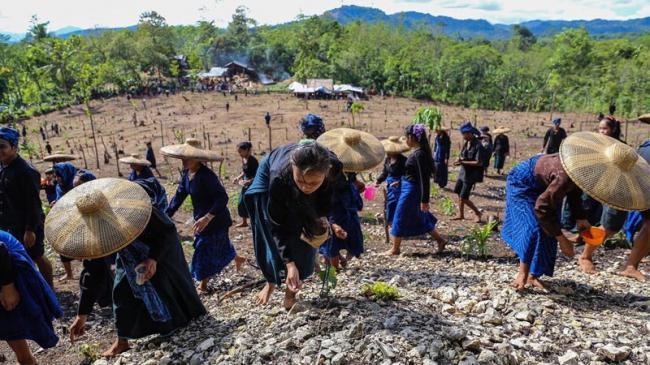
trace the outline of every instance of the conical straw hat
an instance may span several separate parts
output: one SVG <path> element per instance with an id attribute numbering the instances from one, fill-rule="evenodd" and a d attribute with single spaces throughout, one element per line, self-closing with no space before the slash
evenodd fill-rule
<path id="1" fill-rule="evenodd" d="M 143 160 L 139 154 L 132 154 L 128 157 L 120 158 L 119 162 L 125 164 L 143 166 L 149 167 L 151 164 L 148 160 L 144 159 Z"/>
<path id="2" fill-rule="evenodd" d="M 497 129 L 493 130 L 493 134 L 501 134 L 510 132 L 511 130 L 510 128 L 502 127 L 504 126 L 499 126 Z"/>
<path id="3" fill-rule="evenodd" d="M 620 210 L 630 211 L 639 210 L 647 210 L 650 206 L 650 165 L 631 147 L 613 138 L 598 133 L 588 132 L 578 132 L 569 136 L 560 146 L 560 156 L 563 167 L 571 179 L 585 192 L 598 201 Z"/>
<path id="4" fill-rule="evenodd" d="M 45 239 L 61 255 L 77 259 L 91 259 L 104 257 L 116 252 L 127 246 L 143 232 L 149 221 L 152 210 L 152 204 L 149 196 L 144 189 L 137 184 L 123 179 L 111 178 L 102 178 L 82 184 L 65 194 L 55 205 L 47 216 L 45 223 Z"/>
<path id="5" fill-rule="evenodd" d="M 402 153 L 408 151 L 410 148 L 405 142 L 404 140 L 397 136 L 391 136 L 386 139 L 381 141 L 382 144 L 386 153 Z"/>
<path id="6" fill-rule="evenodd" d="M 77 159 L 77 157 L 73 155 L 62 153 L 64 152 L 55 152 L 54 154 L 46 156 L 42 159 L 46 162 L 51 162 L 55 163 L 72 161 Z"/>
<path id="7" fill-rule="evenodd" d="M 194 138 L 188 138 L 184 144 L 172 145 L 162 147 L 160 151 L 165 156 L 180 159 L 190 159 L 202 161 L 220 161 L 223 159 L 216 152 L 208 150 L 202 149 L 200 141 Z"/>
<path id="8" fill-rule="evenodd" d="M 340 128 L 327 131 L 316 140 L 334 152 L 343 165 L 343 170 L 349 172 L 359 172 L 371 169 L 382 163 L 385 156 L 385 152 L 381 142 L 375 137 L 369 133 L 347 128 Z"/>

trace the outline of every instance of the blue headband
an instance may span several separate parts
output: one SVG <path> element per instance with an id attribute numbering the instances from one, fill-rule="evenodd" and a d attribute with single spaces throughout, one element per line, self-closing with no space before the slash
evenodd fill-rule
<path id="1" fill-rule="evenodd" d="M 555 119 L 554 119 L 552 123 L 557 126 L 559 126 L 560 125 L 562 120 L 560 119 L 562 118 L 557 118 Z"/>
<path id="2" fill-rule="evenodd" d="M 307 130 L 313 132 L 319 136 L 325 132 L 325 125 L 321 117 L 317 115 L 313 114 L 308 114 L 302 119 L 300 124 L 300 128 L 303 134 L 306 134 Z M 312 134 L 314 133 L 309 133 Z"/>
<path id="3" fill-rule="evenodd" d="M 17 146 L 18 144 L 20 134 L 15 130 L 10 128 L 2 127 L 0 127 L 0 139 L 4 140 L 10 143 L 11 146 Z"/>
<path id="4" fill-rule="evenodd" d="M 462 134 L 469 133 L 470 133 L 476 136 L 480 135 L 480 132 L 473 126 L 471 122 L 468 121 L 461 125 L 459 129 Z"/>

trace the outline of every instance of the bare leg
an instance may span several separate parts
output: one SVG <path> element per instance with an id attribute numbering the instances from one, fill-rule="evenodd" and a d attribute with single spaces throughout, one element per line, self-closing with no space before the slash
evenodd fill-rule
<path id="1" fill-rule="evenodd" d="M 463 220 L 465 219 L 464 214 L 464 201 L 466 201 L 459 196 L 458 204 L 459 206 L 459 213 L 457 217 L 452 219 L 453 220 Z"/>
<path id="2" fill-rule="evenodd" d="M 341 268 L 340 263 L 341 261 L 340 256 L 336 256 L 329 259 L 329 260 L 332 266 L 338 271 L 340 271 Z"/>
<path id="3" fill-rule="evenodd" d="M 235 224 L 235 228 L 241 228 L 248 227 L 248 225 L 247 218 L 242 217 L 242 222 L 236 225 Z"/>
<path id="4" fill-rule="evenodd" d="M 650 253 L 650 220 L 644 220 L 643 226 L 634 239 L 634 244 L 624 268 L 619 274 L 620 275 L 641 281 L 645 281 L 646 279 L 645 275 L 640 271 L 638 269 L 639 264 L 644 257 Z"/>
<path id="5" fill-rule="evenodd" d="M 62 262 L 65 272 L 65 276 L 59 279 L 61 281 L 73 280 L 75 279 L 74 274 L 72 267 L 71 261 L 67 261 L 69 262 Z"/>
<path id="6" fill-rule="evenodd" d="M 598 246 L 594 246 L 586 244 L 583 251 L 582 255 L 578 258 L 578 262 L 581 269 L 584 273 L 591 274 L 596 274 L 596 268 L 593 262 L 593 258 L 592 257 Z"/>
<path id="7" fill-rule="evenodd" d="M 271 295 L 273 292 L 275 288 L 275 284 L 272 284 L 267 282 L 264 288 L 258 294 L 256 298 L 256 304 L 261 305 L 266 305 L 270 299 Z"/>
<path id="8" fill-rule="evenodd" d="M 297 301 L 296 297 L 297 293 L 292 291 L 287 288 L 286 290 L 285 288 L 285 295 L 283 305 L 286 310 L 290 310 L 296 303 Z"/>
<path id="9" fill-rule="evenodd" d="M 35 261 L 38 267 L 41 274 L 52 289 L 54 288 L 53 283 L 53 270 L 52 265 L 47 256 L 43 255 Z"/>
<path id="10" fill-rule="evenodd" d="M 199 286 L 197 287 L 197 291 L 201 294 L 207 294 L 209 291 L 208 285 L 210 280 L 211 279 L 207 278 L 202 280 L 201 279 Z"/>
<path id="11" fill-rule="evenodd" d="M 434 229 L 431 233 L 430 231 L 431 236 L 437 241 L 438 245 L 438 247 L 435 253 L 439 254 L 443 252 L 447 244 L 447 241 L 440 235 L 436 229 Z"/>
<path id="12" fill-rule="evenodd" d="M 399 255 L 401 251 L 401 246 L 402 238 L 400 237 L 392 237 L 393 242 L 392 247 L 390 250 L 384 252 L 383 255 L 388 256 L 392 256 Z"/>
<path id="13" fill-rule="evenodd" d="M 235 267 L 237 272 L 239 272 L 241 270 L 241 266 L 248 261 L 247 260 L 245 257 L 244 257 L 237 255 L 236 256 L 234 260 L 235 262 Z"/>
<path id="14" fill-rule="evenodd" d="M 7 343 L 14 353 L 15 353 L 18 364 L 23 365 L 37 365 L 37 360 L 33 355 L 26 340 L 16 340 L 14 341 L 7 341 Z"/>
<path id="15" fill-rule="evenodd" d="M 130 349 L 130 346 L 128 340 L 123 338 L 117 338 L 113 343 L 110 348 L 101 355 L 108 358 L 112 358 Z"/>
<path id="16" fill-rule="evenodd" d="M 515 288 L 517 291 L 521 291 L 525 289 L 526 283 L 528 282 L 528 278 L 530 269 L 529 265 L 522 262 L 520 262 L 519 266 L 519 270 L 517 275 L 515 279 L 512 283 L 511 286 Z"/>
<path id="17" fill-rule="evenodd" d="M 465 204 L 474 212 L 477 217 L 477 223 L 482 223 L 482 215 L 481 213 L 472 201 L 468 199 L 463 199 L 464 204 Z"/>

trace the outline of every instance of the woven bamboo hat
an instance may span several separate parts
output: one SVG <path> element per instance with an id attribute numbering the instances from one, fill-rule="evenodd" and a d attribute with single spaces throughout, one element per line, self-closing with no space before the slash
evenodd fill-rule
<path id="1" fill-rule="evenodd" d="M 132 154 L 128 157 L 120 158 L 119 162 L 125 164 L 143 166 L 147 167 L 151 165 L 151 163 L 147 160 L 146 159 L 142 159 L 140 155 L 138 154 Z"/>
<path id="2" fill-rule="evenodd" d="M 382 144 L 386 153 L 391 153 L 393 154 L 407 152 L 410 148 L 403 139 L 397 136 L 391 136 L 386 139 L 381 141 Z"/>
<path id="3" fill-rule="evenodd" d="M 202 149 L 200 141 L 194 138 L 187 138 L 184 144 L 172 145 L 162 147 L 160 150 L 163 155 L 168 157 L 180 159 L 190 159 L 202 161 L 220 161 L 223 159 L 216 152 L 204 149 Z"/>
<path id="4" fill-rule="evenodd" d="M 642 115 L 637 118 L 639 120 L 644 123 L 650 124 L 650 113 L 648 113 L 643 115 Z"/>
<path id="5" fill-rule="evenodd" d="M 152 204 L 149 196 L 144 189 L 137 184 L 123 179 L 111 178 L 102 178 L 85 183 L 71 190 L 60 199 L 48 214 L 45 223 L 45 238 L 55 251 L 64 256 L 79 259 L 91 259 L 104 257 L 116 252 L 127 246 L 143 232 L 149 221 L 152 210 Z"/>
<path id="6" fill-rule="evenodd" d="M 381 142 L 375 137 L 369 133 L 347 128 L 339 128 L 328 131 L 322 135 L 316 140 L 334 152 L 343 165 L 343 170 L 349 172 L 359 172 L 371 169 L 382 163 L 385 156 L 384 148 Z"/>
<path id="7" fill-rule="evenodd" d="M 510 128 L 502 127 L 504 126 L 499 126 L 499 127 L 494 130 L 493 129 L 493 134 L 502 134 L 510 132 L 511 130 Z"/>
<path id="8" fill-rule="evenodd" d="M 647 210 L 650 206 L 650 165 L 631 147 L 613 138 L 598 133 L 588 132 L 578 132 L 569 136 L 560 146 L 560 158 L 564 169 L 572 180 L 586 193 L 600 202 L 620 210 L 630 211 L 639 210 Z"/>
<path id="9" fill-rule="evenodd" d="M 50 162 L 55 163 L 72 161 L 77 159 L 77 157 L 73 155 L 64 153 L 62 152 L 55 152 L 54 154 L 46 156 L 42 159 L 46 162 Z"/>

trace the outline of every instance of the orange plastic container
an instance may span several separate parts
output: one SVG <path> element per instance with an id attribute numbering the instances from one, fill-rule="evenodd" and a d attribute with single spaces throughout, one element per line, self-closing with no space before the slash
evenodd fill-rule
<path id="1" fill-rule="evenodd" d="M 594 246 L 599 246 L 604 242 L 606 234 L 604 229 L 596 227 L 591 227 L 590 229 L 580 233 L 580 235 L 583 239 L 585 243 Z"/>

